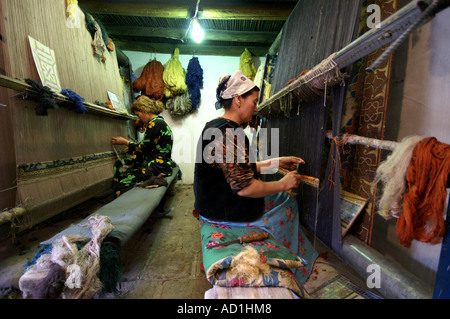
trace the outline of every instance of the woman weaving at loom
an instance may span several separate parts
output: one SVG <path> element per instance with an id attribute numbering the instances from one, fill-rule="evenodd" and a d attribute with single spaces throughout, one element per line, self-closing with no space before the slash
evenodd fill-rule
<path id="1" fill-rule="evenodd" d="M 226 110 L 224 115 L 207 123 L 202 133 L 197 152 L 197 158 L 194 177 L 195 207 L 196 211 L 204 222 L 236 227 L 259 228 L 268 232 L 280 243 L 287 247 L 295 254 L 301 257 L 309 264 L 311 269 L 317 254 L 299 227 L 298 208 L 295 198 L 290 196 L 290 192 L 299 185 L 300 176 L 296 170 L 298 163 L 303 161 L 299 158 L 291 156 L 258 162 L 250 160 L 249 141 L 245 135 L 245 143 L 238 143 L 236 133 L 241 128 L 247 125 L 256 111 L 259 93 L 259 88 L 239 70 L 231 76 L 222 77 L 216 92 L 218 101 L 215 107 L 222 106 Z M 264 168 L 277 165 L 291 171 L 278 181 L 265 182 L 258 179 L 258 175 Z M 301 282 L 305 281 L 309 273 L 303 270 L 297 275 Z M 222 136 L 213 140 L 212 136 Z"/>
<path id="2" fill-rule="evenodd" d="M 145 130 L 145 134 L 141 143 L 131 142 L 123 137 L 113 137 L 111 141 L 113 145 L 124 145 L 128 146 L 127 153 L 131 156 L 116 162 L 114 166 L 114 175 L 113 190 L 117 197 L 130 189 L 134 187 L 136 183 L 146 181 L 153 177 L 164 176 L 171 176 L 172 172 L 173 162 L 171 158 L 172 146 L 172 131 L 161 115 L 157 115 L 163 110 L 164 106 L 162 102 L 150 99 L 146 96 L 141 96 L 131 105 L 131 112 L 137 115 Z"/>

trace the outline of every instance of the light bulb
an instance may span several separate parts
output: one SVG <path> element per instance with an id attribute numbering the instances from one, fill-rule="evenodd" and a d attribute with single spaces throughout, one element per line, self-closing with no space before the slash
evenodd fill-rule
<path id="1" fill-rule="evenodd" d="M 204 37 L 204 33 L 202 29 L 199 24 L 198 19 L 197 17 L 194 17 L 193 20 L 192 39 L 193 37 L 194 41 L 198 43 L 202 42 L 202 41 Z"/>

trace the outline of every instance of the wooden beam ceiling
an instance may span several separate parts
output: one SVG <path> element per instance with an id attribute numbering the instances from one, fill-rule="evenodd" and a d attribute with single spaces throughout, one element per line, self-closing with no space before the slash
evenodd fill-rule
<path id="1" fill-rule="evenodd" d="M 195 55 L 206 55 L 229 56 L 240 56 L 246 48 L 255 56 L 265 56 L 270 48 L 270 45 L 266 46 L 238 46 L 204 45 L 193 43 L 172 44 L 168 43 L 159 43 L 139 41 L 131 41 L 115 40 L 114 43 L 116 45 L 122 50 L 156 53 L 160 53 L 173 54 L 176 47 L 180 50 L 180 54 Z"/>
<path id="2" fill-rule="evenodd" d="M 113 2 L 107 2 L 99 0 L 80 0 L 79 4 L 81 8 L 93 14 L 105 14 L 135 16 L 143 16 L 161 18 L 190 18 L 190 14 L 195 7 L 195 1 L 170 1 L 170 5 L 165 2 L 144 2 L 135 0 L 131 1 Z M 218 19 L 222 20 L 226 19 L 263 20 L 286 20 L 289 16 L 294 6 L 289 3 L 265 4 L 263 5 L 256 2 L 252 5 L 231 1 L 205 0 L 200 2 L 199 11 L 199 18 L 204 19 Z"/>
<path id="3" fill-rule="evenodd" d="M 175 28 L 147 27 L 126 27 L 114 25 L 107 25 L 106 23 L 105 27 L 112 38 L 121 36 L 138 37 L 152 37 L 182 40 L 185 35 L 186 30 Z M 277 36 L 279 32 L 238 31 L 222 30 L 204 29 L 205 33 L 204 41 L 223 41 L 246 42 L 253 42 L 258 43 L 271 44 Z"/>
<path id="4" fill-rule="evenodd" d="M 185 39 L 186 28 L 162 27 L 159 20 L 159 26 L 139 26 L 116 24 L 113 19 L 106 19 L 104 25 L 109 35 L 120 49 L 149 52 L 172 53 L 177 46 L 183 54 L 240 56 L 246 47 L 255 55 L 264 56 L 280 33 L 276 31 L 252 31 L 211 29 L 211 24 L 204 29 L 205 33 L 204 41 L 200 44 L 194 43 L 189 39 Z M 192 17 L 197 0 L 158 0 L 154 1 L 144 0 L 132 0 L 128 1 L 122 0 L 79 0 L 79 6 L 84 10 L 94 15 L 112 15 L 135 17 L 148 17 L 164 19 L 188 19 Z M 246 22 L 243 20 L 260 21 L 283 21 L 287 20 L 296 3 L 288 2 L 264 3 L 253 0 L 246 1 L 228 0 L 201 0 L 198 15 L 200 20 L 237 20 L 232 24 Z"/>

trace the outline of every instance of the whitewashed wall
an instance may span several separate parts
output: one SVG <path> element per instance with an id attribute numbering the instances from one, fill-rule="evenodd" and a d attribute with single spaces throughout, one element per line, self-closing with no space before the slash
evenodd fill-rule
<path id="1" fill-rule="evenodd" d="M 441 12 L 430 22 L 420 28 L 411 35 L 404 48 L 394 53 L 394 70 L 403 69 L 403 71 L 395 71 L 390 88 L 386 133 L 386 139 L 399 141 L 408 135 L 418 135 L 426 137 L 434 136 L 441 142 L 450 144 L 450 43 L 448 35 L 450 31 L 450 7 Z M 372 241 L 374 248 L 383 253 L 389 258 L 396 261 L 423 280 L 433 286 L 438 268 L 441 249 L 441 244 L 433 245 L 416 241 L 413 241 L 410 248 L 406 248 L 399 245 L 395 230 L 396 219 L 387 221 L 376 214 Z"/>
<path id="2" fill-rule="evenodd" d="M 222 75 L 231 74 L 239 69 L 240 57 L 214 56 L 204 56 L 198 55 L 197 57 L 203 70 L 203 78 L 204 84 L 201 90 L 201 102 L 197 110 L 181 118 L 174 118 L 165 110 L 162 115 L 173 131 L 174 139 L 174 143 L 172 157 L 180 167 L 182 172 L 182 179 L 180 182 L 184 184 L 193 184 L 195 156 L 195 148 L 202 129 L 207 122 L 223 114 L 221 110 L 217 111 L 214 105 L 216 101 L 216 89 L 219 79 Z M 164 65 L 171 58 L 171 54 L 158 54 L 130 51 L 123 51 L 129 58 L 136 77 L 140 76 L 145 65 L 151 60 L 155 58 Z M 193 56 L 191 55 L 184 55 L 180 52 L 179 59 L 184 69 L 187 69 L 189 61 Z M 253 61 L 257 70 L 264 58 L 255 57 Z"/>

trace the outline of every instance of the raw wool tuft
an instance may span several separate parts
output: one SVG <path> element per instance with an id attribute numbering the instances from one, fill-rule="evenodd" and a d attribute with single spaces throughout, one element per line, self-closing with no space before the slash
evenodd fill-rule
<path id="1" fill-rule="evenodd" d="M 190 95 L 189 96 L 192 103 L 192 109 L 195 111 L 200 103 L 201 95 L 200 89 L 203 85 L 203 70 L 200 65 L 197 57 L 193 57 L 189 62 L 187 69 L 186 78 L 186 84 Z"/>
<path id="2" fill-rule="evenodd" d="M 84 245 L 82 249 L 78 249 L 79 245 L 88 240 L 78 235 L 66 235 L 54 242 L 51 254 L 47 253 L 40 256 L 34 265 L 28 268 L 24 274 L 19 280 L 19 286 L 25 298 L 30 295 L 34 298 L 41 298 L 88 299 L 93 298 L 102 288 L 102 284 L 98 276 L 100 269 L 100 247 L 103 240 L 114 228 L 109 217 L 103 216 L 93 216 L 88 219 L 87 225 L 91 230 L 93 238 Z"/>
<path id="3" fill-rule="evenodd" d="M 262 89 L 263 85 L 263 80 L 265 68 L 265 64 L 261 64 L 258 69 L 254 79 L 253 81 L 258 88 Z"/>
<path id="4" fill-rule="evenodd" d="M 246 77 L 253 81 L 255 77 L 256 73 L 256 70 L 252 60 L 252 55 L 250 51 L 246 48 L 240 57 L 240 69 Z"/>
<path id="5" fill-rule="evenodd" d="M 92 299 L 96 293 L 101 290 L 102 286 L 101 282 L 98 276 L 100 269 L 100 247 L 103 240 L 114 228 L 109 217 L 105 216 L 93 216 L 88 219 L 87 226 L 91 229 L 92 235 L 91 239 L 74 257 L 71 269 L 75 271 L 71 279 L 77 282 L 81 282 L 80 287 L 75 286 L 75 289 L 67 289 L 64 293 L 64 298 L 71 299 Z M 66 286 L 71 283 L 66 281 Z M 79 269 L 75 267 L 79 265 Z"/>
<path id="6" fill-rule="evenodd" d="M 397 146 L 389 157 L 383 162 L 379 166 L 377 170 L 373 185 L 374 186 L 381 180 L 383 187 L 383 193 L 379 201 L 378 206 L 379 207 L 378 214 L 386 219 L 397 218 L 402 214 L 403 206 L 403 196 L 406 191 L 406 173 L 411 160 L 411 156 L 417 143 L 423 139 L 423 137 L 417 136 L 407 136 Z"/>
<path id="7" fill-rule="evenodd" d="M 106 41 L 103 39 L 104 33 L 101 28 L 101 27 L 95 18 L 90 14 L 82 10 L 85 16 L 86 23 L 86 27 L 90 33 L 92 38 L 91 47 L 92 45 L 94 55 L 99 61 L 105 63 L 106 61 L 105 53 L 107 49 L 108 40 L 106 38 Z"/>
<path id="8" fill-rule="evenodd" d="M 244 250 L 234 257 L 229 270 L 228 270 L 233 277 L 234 278 L 242 278 L 245 284 L 249 284 L 255 281 L 261 273 L 262 274 L 266 275 L 270 274 L 270 265 L 261 261 L 261 257 L 257 250 L 251 246 L 247 246 Z"/>
<path id="9" fill-rule="evenodd" d="M 169 98 L 172 96 L 183 94 L 187 88 L 185 81 L 185 73 L 179 60 L 179 50 L 180 49 L 176 48 L 173 55 L 169 61 L 164 65 L 163 80 L 166 88 L 165 93 L 165 97 Z"/>

